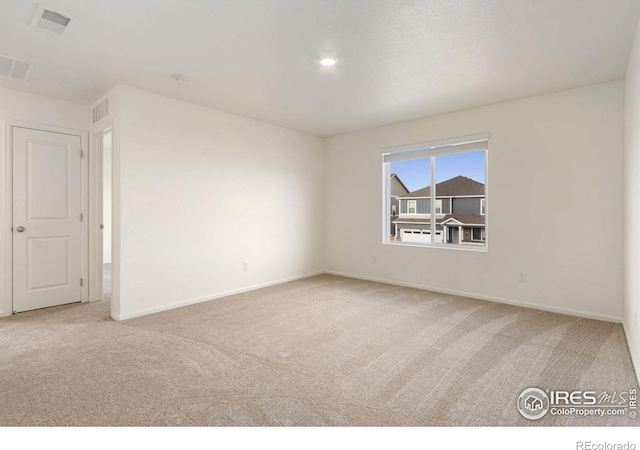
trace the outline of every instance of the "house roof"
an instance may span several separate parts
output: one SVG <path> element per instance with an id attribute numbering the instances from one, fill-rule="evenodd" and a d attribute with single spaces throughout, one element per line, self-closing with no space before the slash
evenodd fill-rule
<path id="1" fill-rule="evenodd" d="M 400 218 L 393 220 L 392 224 L 393 223 L 409 223 L 426 224 L 430 223 L 430 219 L 426 218 Z M 439 219 L 438 221 L 437 219 L 437 223 L 440 223 Z"/>
<path id="2" fill-rule="evenodd" d="M 407 193 L 410 192 L 408 188 L 406 186 L 402 181 L 398 175 L 394 173 L 393 172 L 390 176 L 390 180 L 391 179 L 395 178 L 402 186 L 406 191 Z"/>
<path id="3" fill-rule="evenodd" d="M 458 222 L 463 225 L 485 225 L 485 216 L 473 214 L 445 214 L 442 218 L 436 219 L 436 224 L 442 224 L 452 219 Z M 393 223 L 405 223 L 426 224 L 430 224 L 430 218 L 398 218 L 393 221 Z"/>
<path id="4" fill-rule="evenodd" d="M 443 223 L 451 219 L 455 220 L 463 224 L 474 225 L 485 225 L 485 216 L 481 215 L 471 214 L 448 214 L 444 216 Z"/>
<path id="5" fill-rule="evenodd" d="M 460 196 L 483 195 L 485 194 L 485 188 L 484 184 L 463 176 L 458 176 L 436 184 L 436 193 L 437 197 L 451 197 Z M 423 188 L 402 196 L 403 198 L 426 197 L 430 197 L 430 186 Z"/>

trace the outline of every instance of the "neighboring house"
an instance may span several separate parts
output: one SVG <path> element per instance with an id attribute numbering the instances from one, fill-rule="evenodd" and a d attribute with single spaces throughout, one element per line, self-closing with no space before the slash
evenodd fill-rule
<path id="1" fill-rule="evenodd" d="M 459 176 L 436 184 L 436 243 L 444 243 L 474 245 L 485 245 L 485 188 L 484 184 L 463 176 Z M 395 226 L 395 241 L 414 242 L 431 243 L 430 203 L 431 199 L 430 187 L 426 187 L 399 197 L 399 213 L 398 218 L 392 221 Z"/>
<path id="2" fill-rule="evenodd" d="M 391 236 L 394 237 L 396 232 L 396 227 L 393 221 L 398 218 L 400 205 L 399 197 L 406 195 L 410 192 L 401 180 L 396 174 L 390 174 L 390 209 L 390 219 L 391 217 L 390 230 Z"/>

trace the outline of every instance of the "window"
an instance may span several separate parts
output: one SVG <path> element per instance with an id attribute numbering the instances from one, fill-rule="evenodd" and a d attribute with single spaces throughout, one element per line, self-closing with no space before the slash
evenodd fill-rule
<path id="1" fill-rule="evenodd" d="M 397 216 L 397 207 L 394 203 L 392 206 L 392 216 Z"/>
<path id="2" fill-rule="evenodd" d="M 442 214 L 442 199 L 436 199 L 435 213 L 438 214 Z"/>
<path id="3" fill-rule="evenodd" d="M 487 248 L 487 216 L 486 205 L 487 191 L 486 187 L 488 151 L 488 134 L 393 150 L 383 154 L 384 203 L 383 242 L 396 245 L 446 246 L 479 250 Z M 391 179 L 399 180 L 406 192 L 397 192 L 398 185 L 395 181 L 393 194 Z M 390 206 L 395 199 L 400 205 L 398 211 Z M 394 236 L 390 237 L 390 230 L 394 230 Z M 421 230 L 419 237 L 415 230 Z"/>
<path id="4" fill-rule="evenodd" d="M 472 228 L 472 241 L 483 241 L 485 240 L 484 235 L 484 228 L 477 227 L 473 227 L 475 228 Z"/>

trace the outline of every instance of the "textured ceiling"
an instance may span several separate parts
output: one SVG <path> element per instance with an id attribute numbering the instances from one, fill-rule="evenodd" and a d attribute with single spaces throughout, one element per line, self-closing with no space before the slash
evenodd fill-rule
<path id="1" fill-rule="evenodd" d="M 89 105 L 118 82 L 320 136 L 328 136 L 467 108 L 623 78 L 640 11 L 640 0 L 172 0 L 42 0 L 47 7 L 73 17 L 71 28 L 62 36 L 29 26 L 38 3 L 25 0 L 0 0 L 0 53 L 36 63 L 29 82 L 0 77 L 0 86 Z M 336 55 L 340 60 L 334 68 L 320 67 L 319 58 Z M 178 72 L 189 81 L 180 85 L 170 78 Z"/>

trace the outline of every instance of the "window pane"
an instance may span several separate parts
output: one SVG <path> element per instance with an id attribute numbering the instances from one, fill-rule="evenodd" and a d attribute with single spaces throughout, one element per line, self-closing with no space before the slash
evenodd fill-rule
<path id="1" fill-rule="evenodd" d="M 389 228 L 390 235 L 389 240 L 394 241 L 417 242 L 431 242 L 420 231 L 424 229 L 429 229 L 430 225 L 430 206 L 428 200 L 431 182 L 431 158 L 421 158 L 401 161 L 393 161 L 389 163 L 390 182 L 389 189 L 389 203 L 390 207 Z"/>
<path id="2" fill-rule="evenodd" d="M 470 152 L 444 155 L 435 157 L 436 189 L 436 198 L 442 201 L 442 218 L 438 218 L 437 230 L 443 230 L 445 243 L 464 245 L 486 245 L 483 238 L 485 223 L 484 200 L 485 196 L 485 151 Z"/>

